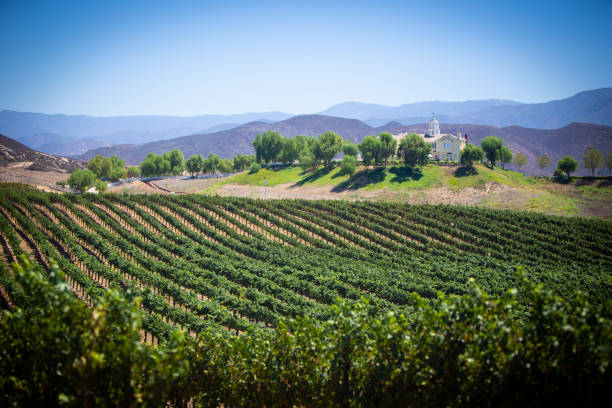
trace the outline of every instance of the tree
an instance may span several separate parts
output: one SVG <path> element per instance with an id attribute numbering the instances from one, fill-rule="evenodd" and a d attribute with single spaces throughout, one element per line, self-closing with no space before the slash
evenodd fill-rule
<path id="1" fill-rule="evenodd" d="M 357 161 L 355 156 L 351 155 L 345 155 L 341 163 L 340 175 L 341 174 L 346 174 L 352 176 L 355 172 L 357 165 Z"/>
<path id="2" fill-rule="evenodd" d="M 575 171 L 578 167 L 578 162 L 572 157 L 568 155 L 561 159 L 557 164 L 557 169 L 558 171 L 566 174 L 568 179 L 570 178 L 571 173 Z"/>
<path id="3" fill-rule="evenodd" d="M 593 177 L 595 174 L 596 169 L 601 168 L 603 163 L 602 155 L 600 151 L 590 146 L 588 146 L 585 153 L 583 157 L 583 166 L 591 170 Z"/>
<path id="4" fill-rule="evenodd" d="M 605 159 L 606 166 L 608 170 L 608 174 L 612 172 L 612 150 L 611 150 L 607 152 Z"/>
<path id="5" fill-rule="evenodd" d="M 358 148 L 356 145 L 349 141 L 345 141 L 343 147 L 343 152 L 345 156 L 352 156 L 356 157 L 359 152 Z"/>
<path id="6" fill-rule="evenodd" d="M 315 160 L 313 152 L 309 149 L 307 148 L 301 152 L 298 158 L 299 164 L 302 169 L 307 170 L 311 169 L 317 164 Z"/>
<path id="7" fill-rule="evenodd" d="M 536 157 L 536 161 L 541 171 L 542 170 L 545 168 L 550 167 L 551 163 L 551 162 L 549 158 L 546 154 L 543 154 Z"/>
<path id="8" fill-rule="evenodd" d="M 249 171 L 250 174 L 254 174 L 259 172 L 261 169 L 261 167 L 259 163 L 255 162 L 251 164 Z"/>
<path id="9" fill-rule="evenodd" d="M 127 168 L 127 177 L 131 178 L 134 177 L 139 177 L 140 175 L 140 168 L 136 166 L 131 166 Z"/>
<path id="10" fill-rule="evenodd" d="M 252 155 L 243 155 L 239 154 L 233 157 L 233 167 L 234 171 L 243 171 L 250 167 L 250 166 L 254 161 L 255 163 L 255 157 Z"/>
<path id="11" fill-rule="evenodd" d="M 203 163 L 202 170 L 206 173 L 216 174 L 215 173 L 218 168 L 220 160 L 220 156 L 213 154 L 209 154 L 209 156 L 205 159 Z"/>
<path id="12" fill-rule="evenodd" d="M 431 150 L 431 145 L 418 135 L 413 133 L 406 136 L 400 143 L 400 153 L 403 158 L 405 165 L 409 167 L 422 166 L 428 163 L 429 157 Z"/>
<path id="13" fill-rule="evenodd" d="M 233 164 L 232 160 L 226 159 L 220 159 L 219 163 L 218 164 L 218 171 L 223 174 L 228 174 L 232 172 L 233 168 Z"/>
<path id="14" fill-rule="evenodd" d="M 170 170 L 169 172 L 173 175 L 177 176 L 182 174 L 185 168 L 185 162 L 183 154 L 179 149 L 175 149 L 168 153 L 164 153 L 163 157 L 170 162 Z"/>
<path id="15" fill-rule="evenodd" d="M 380 140 L 374 136 L 366 136 L 358 146 L 364 165 L 368 166 L 373 162 L 377 162 L 380 155 L 382 149 L 382 145 Z"/>
<path id="16" fill-rule="evenodd" d="M 97 155 L 88 162 L 87 168 L 95 173 L 98 178 L 107 178 L 112 181 L 116 181 L 125 178 L 127 173 L 125 169 L 125 161 L 116 156 L 113 156 L 109 158 L 104 157 L 101 155 Z"/>
<path id="17" fill-rule="evenodd" d="M 285 165 L 291 165 L 294 161 L 298 159 L 299 152 L 296 145 L 295 141 L 291 138 L 287 138 L 283 137 L 281 140 L 281 150 L 279 154 L 278 159 L 280 161 Z"/>
<path id="18" fill-rule="evenodd" d="M 470 168 L 474 168 L 473 167 L 474 162 L 478 162 L 483 160 L 484 156 L 484 152 L 481 148 L 468 143 L 467 143 L 465 147 L 461 152 L 460 157 L 460 162 L 461 164 Z"/>
<path id="19" fill-rule="evenodd" d="M 108 185 L 107 183 L 99 179 L 95 181 L 94 186 L 97 192 L 100 193 L 104 193 L 107 189 Z"/>
<path id="20" fill-rule="evenodd" d="M 397 148 L 397 142 L 390 133 L 386 132 L 379 133 L 379 138 L 381 145 L 380 157 L 379 160 L 387 162 L 387 160 L 395 155 Z"/>
<path id="21" fill-rule="evenodd" d="M 512 152 L 510 150 L 507 146 L 503 146 L 500 148 L 500 152 L 499 159 L 502 164 L 502 168 L 505 169 L 505 165 L 512 162 L 513 158 Z"/>
<path id="22" fill-rule="evenodd" d="M 303 135 L 297 135 L 293 138 L 295 145 L 296 149 L 298 153 L 298 157 L 305 150 L 309 148 L 309 138 Z"/>
<path id="23" fill-rule="evenodd" d="M 259 133 L 253 142 L 253 145 L 256 151 L 256 158 L 257 162 L 261 162 L 268 163 L 277 160 L 282 148 L 282 137 L 277 131 L 268 131 L 261 135 Z"/>
<path id="24" fill-rule="evenodd" d="M 494 136 L 488 136 L 483 139 L 481 143 L 481 147 L 487 159 L 492 167 L 494 167 L 497 161 L 500 159 L 502 143 L 502 139 L 498 138 Z"/>
<path id="25" fill-rule="evenodd" d="M 332 131 L 327 131 L 319 136 L 319 141 L 318 146 L 321 159 L 326 167 L 330 165 L 332 160 L 341 150 L 343 146 L 343 139 L 336 133 Z"/>
<path id="26" fill-rule="evenodd" d="M 512 163 L 519 168 L 519 171 L 526 165 L 528 160 L 526 156 L 523 154 L 519 152 L 517 152 L 514 156 Z"/>
<path id="27" fill-rule="evenodd" d="M 83 192 L 93 185 L 96 179 L 96 174 L 92 171 L 88 169 L 87 170 L 77 169 L 70 175 L 67 182 L 69 186 L 79 191 Z"/>
<path id="28" fill-rule="evenodd" d="M 191 175 L 192 176 L 196 175 L 201 172 L 203 167 L 204 161 L 204 159 L 201 154 L 196 154 L 198 155 L 193 155 L 188 158 L 185 164 L 186 167 L 188 171 Z"/>

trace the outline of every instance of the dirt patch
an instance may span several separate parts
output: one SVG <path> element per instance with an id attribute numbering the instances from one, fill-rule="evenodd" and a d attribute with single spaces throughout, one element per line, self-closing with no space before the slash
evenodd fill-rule
<path id="1" fill-rule="evenodd" d="M 59 181 L 66 182 L 69 176 L 69 174 L 65 172 L 47 171 L 40 171 L 28 170 L 20 164 L 29 164 L 29 162 L 22 162 L 8 167 L 0 167 L 0 182 L 9 183 L 23 183 L 35 186 L 55 185 L 55 183 Z"/>
<path id="2" fill-rule="evenodd" d="M 222 179 L 216 178 L 212 178 L 208 179 L 189 179 L 185 180 L 173 179 L 160 180 L 152 181 L 151 183 L 171 191 L 189 193 L 195 193 L 199 192 L 220 181 Z"/>
<path id="3" fill-rule="evenodd" d="M 118 193 L 141 194 L 165 194 L 165 192 L 157 188 L 151 186 L 138 180 L 131 183 L 126 183 L 116 186 L 112 186 L 107 189 L 107 193 Z"/>

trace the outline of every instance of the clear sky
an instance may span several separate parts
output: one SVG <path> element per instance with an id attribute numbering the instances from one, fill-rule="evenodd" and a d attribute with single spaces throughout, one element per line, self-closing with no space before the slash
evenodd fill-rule
<path id="1" fill-rule="evenodd" d="M 345 100 L 394 105 L 417 101 L 501 98 L 527 102 L 540 102 L 567 97 L 584 90 L 612 86 L 612 1 L 533 1 L 357 1 L 340 2 L 311 0 L 298 2 L 184 1 L 40 1 L 0 0 L 0 108 L 32 112 L 102 115 L 163 114 L 173 115 L 222 114 L 277 110 L 292 113 L 313 113 Z"/>

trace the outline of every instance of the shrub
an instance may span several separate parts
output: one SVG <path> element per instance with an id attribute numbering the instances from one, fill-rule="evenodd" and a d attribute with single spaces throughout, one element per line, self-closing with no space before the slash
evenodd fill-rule
<path id="1" fill-rule="evenodd" d="M 261 169 L 261 165 L 258 163 L 253 163 L 250 167 L 249 172 L 250 174 L 254 174 L 259 172 Z"/>

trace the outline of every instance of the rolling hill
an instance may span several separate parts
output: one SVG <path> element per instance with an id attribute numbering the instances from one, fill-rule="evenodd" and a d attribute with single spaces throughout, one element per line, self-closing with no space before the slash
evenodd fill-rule
<path id="1" fill-rule="evenodd" d="M 209 134 L 198 134 L 139 145 L 125 144 L 91 150 L 77 157 L 84 160 L 89 160 L 97 154 L 106 156 L 117 155 L 131 164 L 138 164 L 150 151 L 159 154 L 174 149 L 180 149 L 187 157 L 193 154 L 207 155 L 213 153 L 229 158 L 237 154 L 253 153 L 253 149 L 251 144 L 256 135 L 267 130 L 275 130 L 286 136 L 292 137 L 298 134 L 309 136 L 316 136 L 328 130 L 333 130 L 345 138 L 358 142 L 368 135 L 388 131 L 393 133 L 408 132 L 425 133 L 426 124 L 404 126 L 394 121 L 376 129 L 356 119 L 338 118 L 320 115 L 304 115 L 269 124 L 254 122 L 231 129 Z M 518 126 L 501 127 L 473 124 L 441 124 L 441 132 L 455 134 L 459 131 L 469 134 L 469 141 L 477 145 L 485 136 L 494 135 L 503 138 L 505 143 L 514 151 L 519 151 L 527 155 L 529 163 L 525 170 L 529 173 L 540 173 L 535 164 L 535 156 L 547 153 L 553 163 L 568 154 L 580 159 L 587 145 L 593 146 L 605 152 L 612 149 L 612 127 L 580 123 L 573 123 L 558 129 L 549 130 L 526 128 Z"/>
<path id="2" fill-rule="evenodd" d="M 9 166 L 13 167 L 15 166 L 24 167 L 28 170 L 63 172 L 70 172 L 78 168 L 85 168 L 85 162 L 63 157 L 55 156 L 33 150 L 15 140 L 0 134 L 0 166 L 4 167 Z"/>

